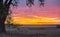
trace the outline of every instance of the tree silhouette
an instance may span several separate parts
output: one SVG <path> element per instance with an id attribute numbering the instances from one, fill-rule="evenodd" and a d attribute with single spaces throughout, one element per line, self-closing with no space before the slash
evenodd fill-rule
<path id="1" fill-rule="evenodd" d="M 30 7 L 32 7 L 33 4 L 34 6 L 34 0 L 26 0 L 26 5 Z M 40 5 L 40 6 L 44 6 L 45 2 L 45 0 L 38 0 Z"/>
<path id="2" fill-rule="evenodd" d="M 0 0 L 0 32 L 6 32 L 5 27 L 5 21 L 8 15 L 9 15 L 9 11 L 11 3 L 13 5 L 15 5 L 17 3 L 17 1 L 15 0 L 7 0 L 3 1 L 5 0 Z M 15 4 L 14 4 L 14 3 L 15 3 Z"/>
<path id="3" fill-rule="evenodd" d="M 33 5 L 34 5 L 34 0 L 26 0 L 26 5 L 30 7 Z"/>
<path id="4" fill-rule="evenodd" d="M 12 24 L 12 20 L 13 21 L 11 16 L 12 12 L 10 9 L 9 14 L 10 15 L 8 15 L 6 20 L 7 24 Z"/>
<path id="5" fill-rule="evenodd" d="M 0 32 L 6 32 L 5 27 L 5 21 L 7 17 L 9 14 L 10 5 L 17 6 L 17 1 L 19 0 L 7 0 L 3 1 L 5 0 L 0 0 Z M 30 7 L 33 5 L 34 5 L 34 0 L 26 0 L 26 5 Z M 44 5 L 44 0 L 39 0 L 41 3 L 41 5 Z M 9 19 L 11 19 L 10 16 Z"/>
<path id="6" fill-rule="evenodd" d="M 40 6 L 43 6 L 44 8 L 45 0 L 39 0 L 40 4 Z"/>

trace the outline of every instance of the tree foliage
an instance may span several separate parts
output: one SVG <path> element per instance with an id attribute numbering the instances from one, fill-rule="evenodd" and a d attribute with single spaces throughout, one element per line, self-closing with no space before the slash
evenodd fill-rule
<path id="1" fill-rule="evenodd" d="M 5 21 L 7 17 L 9 14 L 10 5 L 17 6 L 18 0 L 0 0 L 0 32 L 5 32 L 5 24 L 4 26 L 5 22 Z M 34 0 L 26 0 L 26 5 L 30 7 L 33 5 L 34 5 Z M 42 3 L 40 3 L 43 7 L 44 3 L 44 0 L 38 0 Z M 9 18 L 11 19 L 10 16 Z"/>
<path id="2" fill-rule="evenodd" d="M 40 4 L 40 6 L 44 6 L 45 2 L 45 0 L 39 0 Z"/>
<path id="3" fill-rule="evenodd" d="M 0 0 L 0 32 L 5 32 L 6 31 L 5 28 L 5 21 L 7 17 L 9 14 L 10 5 L 16 5 L 17 3 L 17 1 L 15 0 Z M 14 2 L 16 3 L 13 3 Z"/>
<path id="4" fill-rule="evenodd" d="M 30 7 L 33 5 L 34 5 L 34 1 L 36 0 L 26 0 L 26 5 Z M 40 6 L 44 6 L 45 2 L 45 0 L 38 0 L 40 5 Z"/>
<path id="5" fill-rule="evenodd" d="M 30 7 L 33 5 L 34 5 L 34 0 L 26 0 L 26 5 Z"/>

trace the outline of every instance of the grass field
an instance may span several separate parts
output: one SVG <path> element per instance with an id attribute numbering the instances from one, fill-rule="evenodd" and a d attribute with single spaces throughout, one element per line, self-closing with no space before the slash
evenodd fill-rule
<path id="1" fill-rule="evenodd" d="M 56 28 L 56 25 L 46 26 L 30 26 L 28 25 L 24 26 L 26 25 L 18 26 L 18 25 L 15 27 L 11 27 L 10 29 L 7 25 L 6 28 L 7 33 L 5 35 L 4 33 L 0 34 L 0 37 L 60 37 L 60 28 Z"/>

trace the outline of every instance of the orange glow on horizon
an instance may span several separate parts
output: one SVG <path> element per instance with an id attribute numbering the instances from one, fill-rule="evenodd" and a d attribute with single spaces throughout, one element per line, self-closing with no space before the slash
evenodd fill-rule
<path id="1" fill-rule="evenodd" d="M 49 0 L 48 3 L 47 1 L 44 7 L 39 7 L 39 5 L 35 5 L 30 8 L 24 5 L 22 6 L 18 6 L 17 8 L 13 7 L 11 8 L 13 13 L 12 12 L 12 17 L 13 21 L 11 21 L 15 24 L 35 24 L 33 25 L 38 24 L 60 24 L 60 6 L 55 5 L 52 1 L 51 4 Z"/>
<path id="2" fill-rule="evenodd" d="M 34 18 L 21 17 L 13 17 L 13 20 L 15 21 L 11 21 L 15 24 L 60 24 L 60 19 L 56 18 L 52 18 L 42 17 L 34 16 Z"/>

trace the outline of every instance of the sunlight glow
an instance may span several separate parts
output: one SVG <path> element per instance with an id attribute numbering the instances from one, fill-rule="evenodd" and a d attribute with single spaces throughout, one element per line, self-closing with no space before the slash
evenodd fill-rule
<path id="1" fill-rule="evenodd" d="M 39 17 L 33 16 L 36 18 L 32 18 L 22 17 L 13 17 L 14 21 L 12 22 L 15 24 L 55 24 L 60 23 L 60 19 L 56 18 L 51 18 L 43 17 Z"/>

